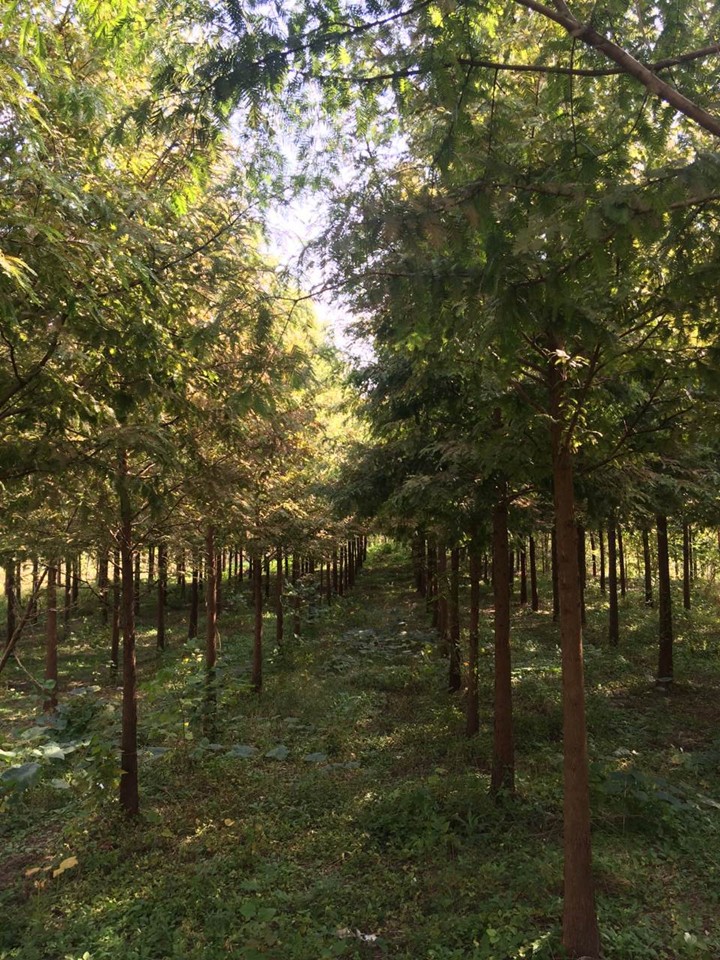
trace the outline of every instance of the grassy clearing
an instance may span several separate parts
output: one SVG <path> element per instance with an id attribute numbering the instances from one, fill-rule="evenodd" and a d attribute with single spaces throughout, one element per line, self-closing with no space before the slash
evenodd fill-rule
<path id="1" fill-rule="evenodd" d="M 268 646 L 266 690 L 259 699 L 249 691 L 249 611 L 245 595 L 230 597 L 224 616 L 216 730 L 210 740 L 202 736 L 204 688 L 200 652 L 186 646 L 180 610 L 171 618 L 170 649 L 160 657 L 151 631 L 140 624 L 142 821 L 135 825 L 120 820 L 113 802 L 119 693 L 107 668 L 107 641 L 95 618 L 78 622 L 63 659 L 66 680 L 101 688 L 68 698 L 67 724 L 54 740 L 80 744 L 66 759 L 46 762 L 40 782 L 6 801 L 2 816 L 0 957 L 4 960 L 216 960 L 320 960 L 335 957 L 411 960 L 510 960 L 557 957 L 562 889 L 560 776 L 561 766 L 560 672 L 555 628 L 548 613 L 515 612 L 514 627 L 518 796 L 492 805 L 487 796 L 491 726 L 491 613 L 483 620 L 482 735 L 470 741 L 463 736 L 462 698 L 447 697 L 444 662 L 437 654 L 423 604 L 410 592 L 407 559 L 389 548 L 376 548 L 352 595 L 323 613 L 280 652 Z M 603 604 L 590 589 L 587 640 L 588 711 L 593 769 L 594 842 L 603 943 L 608 960 L 666 960 L 720 957 L 720 808 L 720 740 L 716 718 L 720 692 L 715 588 L 707 587 L 691 615 L 678 614 L 677 686 L 668 696 L 653 689 L 655 615 L 630 598 L 622 609 L 623 637 L 619 651 L 607 650 Z M 2 747 L 18 749 L 17 732 L 32 726 L 31 699 L 17 670 L 2 694 Z M 39 643 L 26 648 L 22 663 L 34 674 L 42 669 Z M 47 733 L 34 733 L 14 764 L 47 745 Z M 53 878 L 52 869 L 71 856 L 79 862 Z"/>

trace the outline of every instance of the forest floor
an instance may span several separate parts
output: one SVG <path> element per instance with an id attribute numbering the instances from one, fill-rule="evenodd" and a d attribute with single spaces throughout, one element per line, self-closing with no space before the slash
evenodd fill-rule
<path id="1" fill-rule="evenodd" d="M 158 655 L 149 619 L 139 623 L 141 819 L 132 824 L 121 817 L 115 802 L 119 690 L 107 667 L 107 631 L 93 614 L 75 621 L 61 655 L 65 695 L 60 730 L 37 725 L 37 703 L 16 666 L 0 688 L 0 764 L 38 763 L 27 783 L 9 792 L 0 815 L 0 959 L 7 960 L 323 960 L 334 957 L 406 960 L 506 960 L 558 958 L 562 886 L 560 658 L 550 614 L 515 609 L 513 626 L 517 797 L 488 798 L 491 732 L 492 610 L 484 610 L 481 638 L 481 734 L 465 738 L 462 696 L 446 694 L 446 663 L 439 655 L 423 602 L 412 592 L 408 559 L 387 544 L 376 547 L 352 594 L 323 611 L 280 651 L 267 639 L 265 687 L 260 697 L 249 690 L 250 612 L 246 589 L 225 598 L 216 726 L 210 739 L 202 734 L 203 677 L 201 648 L 185 644 L 181 606 L 170 612 L 169 649 Z M 607 960 L 671 960 L 720 957 L 720 674 L 717 587 L 706 584 L 692 613 L 677 612 L 676 685 L 669 694 L 654 689 L 656 613 L 643 607 L 637 591 L 623 603 L 621 648 L 612 651 L 606 644 L 605 608 L 595 586 L 590 587 L 586 644 L 595 866 L 603 946 Z M 33 674 L 42 674 L 40 639 L 23 644 L 22 663 Z M 274 617 L 267 615 L 267 637 L 274 637 Z"/>

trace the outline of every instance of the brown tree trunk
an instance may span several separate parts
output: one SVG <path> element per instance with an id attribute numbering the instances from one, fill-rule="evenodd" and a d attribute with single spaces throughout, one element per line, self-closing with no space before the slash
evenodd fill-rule
<path id="1" fill-rule="evenodd" d="M 167 547 L 162 543 L 158 548 L 158 569 L 157 592 L 157 636 L 156 641 L 157 649 L 161 651 L 165 649 L 165 612 L 166 592 L 165 587 L 167 571 Z"/>
<path id="2" fill-rule="evenodd" d="M 16 627 L 16 602 L 15 579 L 15 559 L 10 559 L 5 566 L 5 587 L 6 609 L 6 645 L 10 644 L 14 636 Z"/>
<path id="3" fill-rule="evenodd" d="M 592 529 L 591 529 L 589 533 L 590 539 L 591 554 L 592 570 L 592 576 L 593 580 L 597 580 L 597 564 L 596 547 L 594 535 Z"/>
<path id="4" fill-rule="evenodd" d="M 190 608 L 188 622 L 188 639 L 193 639 L 197 637 L 198 633 L 199 609 L 199 573 L 196 559 L 193 564 L 191 579 Z"/>
<path id="5" fill-rule="evenodd" d="M 262 651 L 263 629 L 263 565 L 262 560 L 259 556 L 254 558 L 253 569 L 254 632 L 253 637 L 253 647 L 251 681 L 253 689 L 256 693 L 260 693 L 262 688 Z"/>
<path id="6" fill-rule="evenodd" d="M 622 598 L 626 598 L 627 588 L 627 580 L 625 558 L 624 546 L 622 534 L 622 530 L 619 524 L 617 526 L 617 553 L 619 569 L 620 589 L 620 594 Z"/>
<path id="7" fill-rule="evenodd" d="M 460 645 L 460 619 L 459 596 L 459 556 L 460 552 L 458 547 L 453 547 L 451 551 L 451 565 L 449 611 L 449 631 L 450 639 L 448 686 L 450 693 L 460 690 L 462 683 Z"/>
<path id="8" fill-rule="evenodd" d="M 295 637 L 299 637 L 301 633 L 300 600 L 298 578 L 299 562 L 297 553 L 295 551 L 292 556 L 292 568 L 291 577 L 292 583 L 295 588 L 295 593 L 293 599 L 293 632 Z M 342 586 L 342 578 L 340 578 L 340 583 Z"/>
<path id="9" fill-rule="evenodd" d="M 644 570 L 645 604 L 648 606 L 653 606 L 652 569 L 648 529 L 643 529 L 642 533 L 643 549 Z"/>
<path id="10" fill-rule="evenodd" d="M 553 621 L 558 621 L 560 614 L 559 581 L 558 580 L 558 563 L 557 552 L 556 531 L 554 526 L 551 532 L 551 571 L 553 602 Z"/>
<path id="11" fill-rule="evenodd" d="M 683 606 L 685 610 L 691 610 L 691 562 L 690 555 L 691 551 L 690 542 L 690 528 L 688 523 L 683 522 L 683 546 L 682 550 L 683 564 Z"/>
<path id="12" fill-rule="evenodd" d="M 530 535 L 529 542 L 530 575 L 531 597 L 531 607 L 533 611 L 539 611 L 539 601 L 537 579 L 536 544 L 533 536 Z"/>
<path id="13" fill-rule="evenodd" d="M 120 550 L 116 547 L 113 554 L 113 597 L 111 627 L 111 665 L 113 670 L 117 670 L 119 663 L 119 651 L 121 627 L 121 567 Z"/>
<path id="14" fill-rule="evenodd" d="M 155 579 L 155 548 L 151 545 L 148 550 L 148 584 L 153 583 Z"/>
<path id="15" fill-rule="evenodd" d="M 46 644 L 45 680 L 53 683 L 52 689 L 46 692 L 44 707 L 44 712 L 51 712 L 56 709 L 58 700 L 58 641 L 57 618 L 57 568 L 55 560 L 50 560 L 48 564 L 47 579 Z"/>
<path id="16" fill-rule="evenodd" d="M 136 549 L 134 557 L 134 613 L 135 617 L 139 616 L 141 611 L 140 602 L 141 576 L 141 562 L 140 551 Z"/>
<path id="17" fill-rule="evenodd" d="M 606 594 L 606 583 L 605 568 L 606 570 L 605 556 L 604 535 L 602 527 L 598 528 L 599 550 L 599 568 L 600 588 L 601 594 Z"/>
<path id="18" fill-rule="evenodd" d="M 506 484 L 499 489 L 499 497 L 493 508 L 493 565 L 494 627 L 494 725 L 491 791 L 494 795 L 502 790 L 514 791 L 514 745 L 513 741 L 510 630 L 510 559 L 508 536 L 508 512 Z"/>
<path id="19" fill-rule="evenodd" d="M 471 542 L 469 563 L 470 585 L 469 657 L 468 664 L 467 698 L 466 717 L 466 736 L 473 736 L 479 732 L 478 677 L 479 645 L 480 591 L 480 558 L 477 545 Z"/>
<path id="20" fill-rule="evenodd" d="M 279 647 L 283 643 L 284 625 L 283 594 L 283 551 L 281 545 L 276 548 L 276 563 L 275 600 L 276 624 L 276 641 Z"/>
<path id="21" fill-rule="evenodd" d="M 449 628 L 448 609 L 447 556 L 444 543 L 440 543 L 438 548 L 438 630 L 441 652 L 443 656 L 449 656 Z"/>
<path id="22" fill-rule="evenodd" d="M 338 552 L 336 548 L 333 552 L 332 563 L 332 588 L 335 595 L 339 594 L 339 582 L 338 559 Z"/>
<path id="23" fill-rule="evenodd" d="M 618 597 L 617 556 L 616 526 L 614 520 L 610 520 L 607 525 L 607 540 L 608 566 L 607 581 L 609 600 L 609 613 L 608 636 L 611 646 L 617 646 L 619 642 L 619 620 Z"/>
<path id="24" fill-rule="evenodd" d="M 562 655 L 564 778 L 564 878 L 563 945 L 571 957 L 599 958 L 600 950 L 592 871 L 588 757 L 586 729 L 580 596 L 571 437 L 565 436 L 564 370 L 559 363 L 551 362 L 549 373 L 553 483 L 560 614 L 560 635 Z M 562 348 L 562 343 L 552 343 L 553 348 Z"/>
<path id="25" fill-rule="evenodd" d="M 265 598 L 269 600 L 271 593 L 270 563 L 270 554 L 268 553 L 264 560 L 265 586 Z"/>
<path id="26" fill-rule="evenodd" d="M 70 620 L 72 601 L 72 572 L 70 559 L 66 557 L 64 567 L 64 623 L 66 627 Z"/>
<path id="27" fill-rule="evenodd" d="M 215 547 L 215 537 L 214 528 L 209 526 L 206 535 L 206 587 L 205 592 L 206 614 L 206 639 L 205 662 L 206 668 L 209 675 L 214 673 L 217 660 L 217 557 Z"/>
<path id="28" fill-rule="evenodd" d="M 578 552 L 577 557 L 580 585 L 580 602 L 581 624 L 583 627 L 586 623 L 586 611 L 585 598 L 586 576 L 586 556 L 585 533 L 584 527 L 578 523 L 577 528 L 577 534 Z"/>
<path id="29" fill-rule="evenodd" d="M 669 553 L 667 523 L 667 517 L 659 513 L 656 518 L 657 532 L 658 560 L 658 601 L 659 623 L 659 654 L 657 684 L 662 685 L 670 685 L 673 680 L 673 632 Z"/>
<path id="30" fill-rule="evenodd" d="M 523 606 L 527 605 L 528 600 L 527 579 L 527 569 L 526 552 L 524 548 L 519 551 L 520 557 L 520 604 Z"/>
<path id="31" fill-rule="evenodd" d="M 123 645 L 123 685 L 121 755 L 120 804 L 125 813 L 131 816 L 138 815 L 139 809 L 138 760 L 137 755 L 137 688 L 135 636 L 134 587 L 135 582 L 134 571 L 132 513 L 128 483 L 128 473 L 127 454 L 123 451 L 120 456 L 118 483 L 121 522 L 120 539 L 120 549 L 122 569 L 122 623 Z"/>
<path id="32" fill-rule="evenodd" d="M 39 563 L 37 558 L 33 558 L 32 567 L 32 604 L 31 621 L 34 625 L 38 620 L 38 608 L 39 586 Z M 107 620 L 107 610 L 105 613 L 105 620 Z M 57 572 L 56 574 L 56 582 L 57 580 Z"/>

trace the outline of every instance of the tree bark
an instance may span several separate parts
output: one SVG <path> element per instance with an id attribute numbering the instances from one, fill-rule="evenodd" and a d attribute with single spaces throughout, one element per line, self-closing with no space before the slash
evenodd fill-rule
<path id="1" fill-rule="evenodd" d="M 608 567 L 607 580 L 609 600 L 609 612 L 608 633 L 609 643 L 613 646 L 617 646 L 619 642 L 619 618 L 618 595 L 617 560 L 617 549 L 616 526 L 614 520 L 610 520 L 607 525 L 607 539 Z"/>
<path id="2" fill-rule="evenodd" d="M 552 460 L 562 659 L 564 808 L 564 876 L 563 945 L 571 957 L 599 958 L 600 948 L 592 870 L 588 755 L 586 729 L 579 570 L 577 560 L 577 541 L 571 437 L 566 435 L 566 406 L 564 402 L 565 372 L 560 363 L 552 360 L 549 367 Z M 564 344 L 553 340 L 551 347 L 560 351 Z"/>
<path id="3" fill-rule="evenodd" d="M 161 651 L 165 649 L 165 584 L 167 572 L 167 547 L 162 543 L 158 548 L 158 569 L 157 592 L 157 636 L 156 641 L 157 649 Z"/>
<path id="4" fill-rule="evenodd" d="M 519 551 L 520 561 L 520 602 L 521 606 L 526 606 L 528 601 L 527 576 L 527 561 L 525 548 L 524 548 Z"/>
<path id="5" fill-rule="evenodd" d="M 598 528 L 599 550 L 599 564 L 600 590 L 601 594 L 606 594 L 606 580 L 605 571 L 606 567 L 605 560 L 605 550 L 604 535 L 602 527 Z"/>
<path id="6" fill-rule="evenodd" d="M 254 624 L 253 651 L 251 681 L 253 689 L 256 693 L 260 693 L 262 688 L 262 651 L 263 629 L 263 565 L 260 556 L 254 558 L 253 569 Z"/>
<path id="7" fill-rule="evenodd" d="M 502 790 L 514 792 L 514 749 L 512 715 L 512 689 L 510 635 L 510 557 L 508 534 L 508 513 L 506 485 L 502 484 L 498 492 L 498 499 L 493 508 L 493 585 L 494 607 L 494 723 L 491 792 L 495 794 Z"/>
<path id="8" fill-rule="evenodd" d="M 468 664 L 467 698 L 466 717 L 466 733 L 469 737 L 478 733 L 479 729 L 478 675 L 479 645 L 480 593 L 480 562 L 479 549 L 475 543 L 471 543 L 469 563 L 470 585 L 469 655 Z"/>
<path id="9" fill-rule="evenodd" d="M 217 557 L 215 549 L 215 535 L 213 526 L 209 526 L 206 535 L 206 587 L 205 591 L 206 615 L 206 639 L 205 662 L 206 668 L 209 675 L 214 674 L 217 658 Z"/>
<path id="10" fill-rule="evenodd" d="M 197 560 L 193 564 L 191 579 L 191 585 L 190 606 L 188 622 L 188 639 L 193 639 L 197 637 L 198 633 L 199 609 L 199 572 L 197 566 Z"/>
<path id="11" fill-rule="evenodd" d="M 667 517 L 659 513 L 656 518 L 658 555 L 658 602 L 659 624 L 659 652 L 657 684 L 662 685 L 670 685 L 673 680 L 673 632 L 669 553 L 667 523 Z"/>
<path id="12" fill-rule="evenodd" d="M 690 528 L 688 522 L 683 522 L 683 606 L 685 610 L 691 610 L 691 589 Z"/>
<path id="13" fill-rule="evenodd" d="M 537 578 L 536 545 L 534 537 L 530 535 L 529 542 L 530 576 L 531 598 L 531 609 L 536 612 L 539 610 L 539 602 Z"/>
<path id="14" fill-rule="evenodd" d="M 620 593 L 622 598 L 626 598 L 627 588 L 627 582 L 625 558 L 624 546 L 621 527 L 618 523 L 617 528 L 617 553 L 619 569 Z"/>
<path id="15" fill-rule="evenodd" d="M 58 640 L 57 617 L 57 568 L 55 560 L 48 561 L 47 580 L 46 641 L 45 680 L 53 683 L 52 689 L 45 694 L 44 712 L 51 712 L 56 709 L 58 700 Z"/>
<path id="16" fill-rule="evenodd" d="M 276 562 L 275 601 L 276 623 L 276 641 L 279 647 L 283 643 L 284 627 L 283 590 L 283 551 L 281 545 L 276 548 Z"/>
<path id="17" fill-rule="evenodd" d="M 650 550 L 649 534 L 647 529 L 643 529 L 642 533 L 643 549 L 644 570 L 645 604 L 652 607 L 653 603 L 652 568 Z"/>
<path id="18" fill-rule="evenodd" d="M 451 565 L 449 611 L 449 632 L 450 638 L 448 687 L 450 692 L 459 691 L 462 685 L 460 643 L 460 617 L 459 594 L 459 556 L 460 552 L 458 547 L 453 547 L 451 553 Z"/>
<path id="19" fill-rule="evenodd" d="M 553 602 L 553 621 L 558 621 L 560 614 L 560 601 L 559 592 L 558 569 L 557 544 L 556 531 L 554 526 L 551 532 L 551 571 Z"/>
<path id="20" fill-rule="evenodd" d="M 112 669 L 116 671 L 119 665 L 119 651 L 121 627 L 121 568 L 120 549 L 115 547 L 113 557 L 113 597 L 111 631 L 111 663 Z"/>
<path id="21" fill-rule="evenodd" d="M 139 811 L 139 797 L 137 743 L 137 679 L 136 666 L 134 588 L 135 583 L 134 568 L 132 512 L 128 482 L 128 465 L 126 451 L 121 451 L 120 458 L 118 484 L 121 523 L 120 538 L 120 550 L 122 569 L 122 623 L 123 645 L 123 688 L 121 754 L 120 804 L 126 815 L 135 816 Z"/>

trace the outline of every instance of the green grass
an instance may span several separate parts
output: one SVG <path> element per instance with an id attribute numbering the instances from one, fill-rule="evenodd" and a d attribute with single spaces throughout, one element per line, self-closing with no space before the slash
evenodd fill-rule
<path id="1" fill-rule="evenodd" d="M 40 782 L 5 802 L 0 829 L 0 957 L 4 960 L 216 960 L 318 960 L 335 957 L 411 960 L 510 960 L 560 957 L 558 924 L 562 898 L 561 733 L 559 652 L 550 615 L 516 610 L 513 627 L 518 796 L 492 803 L 488 797 L 491 714 L 491 616 L 487 610 L 482 625 L 481 735 L 469 741 L 463 735 L 463 698 L 446 694 L 446 663 L 438 656 L 423 603 L 411 591 L 407 558 L 389 548 L 377 548 L 352 594 L 321 614 L 279 652 L 267 639 L 265 689 L 259 698 L 249 690 L 250 613 L 245 594 L 229 598 L 221 623 L 223 642 L 213 743 L 202 738 L 204 685 L 200 652 L 186 646 L 180 607 L 172 614 L 168 652 L 157 655 L 150 625 L 140 621 L 142 819 L 135 825 L 121 818 L 114 801 L 119 692 L 108 669 L 105 631 L 89 613 L 63 646 L 63 682 L 94 683 L 101 690 L 70 698 L 69 726 L 57 739 L 92 740 L 65 760 L 44 761 Z M 708 585 L 698 592 L 698 609 L 677 616 L 677 686 L 667 695 L 654 690 L 655 615 L 631 595 L 622 607 L 623 637 L 617 652 L 606 647 L 604 605 L 591 586 L 586 651 L 596 873 L 603 946 L 608 960 L 667 960 L 720 957 L 720 808 L 720 737 L 716 721 L 720 690 L 720 662 L 716 650 L 716 590 Z M 18 733 L 32 725 L 35 702 L 15 670 L 1 699 L 0 736 L 4 749 L 18 748 Z M 40 639 L 25 646 L 22 663 L 33 674 L 42 672 Z M 39 732 L 10 763 L 26 760 L 48 737 Z M 51 869 L 72 855 L 79 863 L 54 878 Z M 288 748 L 285 760 L 264 756 L 279 746 Z M 255 747 L 252 757 L 233 755 L 232 747 Z M 51 786 L 49 780 L 66 779 L 69 790 Z"/>

